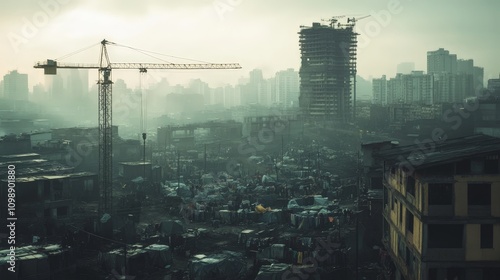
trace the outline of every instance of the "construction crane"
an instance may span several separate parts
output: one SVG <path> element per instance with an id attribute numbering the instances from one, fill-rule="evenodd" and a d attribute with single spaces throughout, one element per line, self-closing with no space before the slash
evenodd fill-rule
<path id="1" fill-rule="evenodd" d="M 36 63 L 33 68 L 44 69 L 44 74 L 49 75 L 56 75 L 58 68 L 65 69 L 97 69 L 99 74 L 98 87 L 98 119 L 99 141 L 99 159 L 98 176 L 100 192 L 100 197 L 98 213 L 100 217 L 104 214 L 112 214 L 112 87 L 111 74 L 113 69 L 134 69 L 144 73 L 149 69 L 175 69 L 179 70 L 202 69 L 241 69 L 240 65 L 236 63 L 227 63 L 223 64 L 209 63 L 184 64 L 166 63 L 111 63 L 108 53 L 107 45 L 116 45 L 118 44 L 102 39 L 101 43 L 100 59 L 98 64 L 60 63 L 56 60 L 48 60 Z"/>
<path id="2" fill-rule="evenodd" d="M 355 64 L 351 69 L 352 69 L 351 76 L 352 74 L 353 80 L 353 87 L 354 85 L 353 92 L 353 109 L 352 116 L 354 121 L 356 118 L 356 112 L 357 84 L 357 68 Z M 354 33 L 355 31 L 355 25 L 357 21 L 364 19 L 371 16 L 372 15 L 367 15 L 365 16 L 348 18 L 347 21 L 348 24 L 351 24 L 353 31 Z"/>
<path id="3" fill-rule="evenodd" d="M 333 16 L 329 19 L 321 19 L 321 21 L 326 22 L 328 22 L 330 25 L 330 27 L 334 28 L 335 23 L 339 22 L 338 21 L 338 19 L 346 17 L 346 15 L 342 15 L 338 16 Z"/>
<path id="4" fill-rule="evenodd" d="M 352 22 L 353 26 L 354 26 L 356 22 L 360 20 L 371 16 L 372 15 L 368 15 L 364 16 L 355 18 L 357 17 L 348 18 L 347 20 L 347 24 L 348 23 Z"/>

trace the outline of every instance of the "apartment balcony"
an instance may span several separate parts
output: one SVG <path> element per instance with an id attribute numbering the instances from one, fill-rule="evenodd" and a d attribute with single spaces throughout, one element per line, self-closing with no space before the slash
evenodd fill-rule
<path id="1" fill-rule="evenodd" d="M 430 262 L 431 261 L 445 261 L 449 262 L 456 261 L 465 261 L 465 256 L 466 252 L 465 248 L 427 248 L 425 253 L 422 259 L 422 261 Z"/>
<path id="2" fill-rule="evenodd" d="M 428 216 L 433 217 L 454 216 L 454 209 L 453 205 L 449 204 L 451 205 L 429 205 L 428 208 Z"/>

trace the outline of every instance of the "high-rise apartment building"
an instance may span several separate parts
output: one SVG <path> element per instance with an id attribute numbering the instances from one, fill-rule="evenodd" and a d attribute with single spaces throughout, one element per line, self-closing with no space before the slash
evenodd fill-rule
<path id="1" fill-rule="evenodd" d="M 437 103 L 459 103 L 463 102 L 465 98 L 470 97 L 474 95 L 474 86 L 473 75 L 465 74 L 464 73 L 454 74 L 446 72 L 439 73 L 433 74 L 434 80 L 434 88 L 435 86 L 434 98 Z"/>
<path id="2" fill-rule="evenodd" d="M 356 72 L 356 57 L 357 35 L 353 29 L 354 25 L 336 25 L 333 21 L 331 25 L 323 25 L 319 23 L 313 23 L 311 27 L 302 26 L 300 32 L 301 67 L 299 72 L 300 80 L 300 89 L 299 106 L 304 117 L 314 119 L 344 122 L 349 122 L 352 118 L 352 103 L 351 92 L 353 88 L 352 79 Z"/>
<path id="3" fill-rule="evenodd" d="M 4 98 L 14 100 L 23 100 L 27 101 L 29 96 L 28 81 L 28 75 L 19 73 L 17 70 L 14 70 L 3 76 L 3 88 Z"/>
<path id="4" fill-rule="evenodd" d="M 454 74 L 457 73 L 457 54 L 450 54 L 448 50 L 443 50 L 445 49 L 441 48 L 435 51 L 427 51 L 427 73 L 430 74 L 445 72 Z"/>
<path id="5" fill-rule="evenodd" d="M 387 105 L 387 80 L 385 75 L 384 74 L 381 78 L 372 80 L 372 88 L 373 100 L 373 104 L 386 105 Z"/>
<path id="6" fill-rule="evenodd" d="M 484 68 L 475 66 L 473 68 L 474 90 L 477 96 L 478 95 L 477 93 L 482 89 L 484 88 Z"/>
<path id="7" fill-rule="evenodd" d="M 500 91 L 500 74 L 498 79 L 489 79 L 487 85 L 488 90 L 493 91 Z"/>
<path id="8" fill-rule="evenodd" d="M 383 151 L 378 154 L 384 162 L 384 177 L 383 241 L 392 265 L 383 264 L 385 268 L 393 273 L 385 273 L 387 279 L 424 280 L 459 279 L 490 280 L 499 279 L 500 267 L 500 138 L 483 135 L 477 135 L 454 139 L 444 139 L 438 135 L 431 140 L 431 146 L 413 145 L 394 148 Z"/>
<path id="9" fill-rule="evenodd" d="M 289 69 L 277 72 L 275 78 L 275 83 L 276 91 L 275 89 L 276 99 L 276 103 L 281 105 L 285 107 L 297 106 L 299 97 L 300 86 L 299 79 L 299 73 L 293 69 L 289 68 Z"/>
<path id="10" fill-rule="evenodd" d="M 412 104 L 410 103 L 430 104 L 434 104 L 434 84 L 433 75 L 426 74 L 422 71 L 412 71 L 411 74 L 397 74 L 396 77 L 390 79 L 387 83 L 387 104 L 394 104 L 401 103 Z M 374 91 L 375 89 L 375 80 L 374 82 Z"/>

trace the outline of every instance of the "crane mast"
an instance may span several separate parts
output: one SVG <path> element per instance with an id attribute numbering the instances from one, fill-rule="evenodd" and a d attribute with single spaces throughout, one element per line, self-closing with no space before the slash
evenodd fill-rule
<path id="1" fill-rule="evenodd" d="M 204 63 L 186 64 L 164 63 L 111 63 L 106 46 L 112 44 L 116 44 L 102 39 L 99 64 L 61 63 L 55 60 L 48 60 L 36 63 L 33 68 L 44 69 L 44 74 L 51 75 L 55 75 L 58 68 L 73 69 L 97 69 L 99 73 L 98 86 L 98 119 L 99 141 L 99 160 L 98 177 L 100 192 L 100 196 L 98 212 L 100 217 L 106 213 L 112 215 L 112 199 L 113 195 L 112 190 L 113 183 L 112 176 L 113 169 L 112 162 L 112 146 L 113 142 L 112 123 L 112 78 L 111 80 L 112 69 L 133 69 L 138 70 L 143 73 L 150 69 L 181 69 L 185 70 L 196 69 L 241 69 L 240 65 L 236 63 Z M 142 137 L 145 138 L 145 132 Z"/>
<path id="2" fill-rule="evenodd" d="M 100 189 L 101 191 L 98 212 L 100 216 L 105 213 L 112 214 L 112 208 L 112 151 L 113 138 L 112 127 L 112 92 L 111 69 L 109 57 L 106 46 L 107 42 L 108 41 L 104 40 L 101 43 L 101 49 L 98 88 L 98 122 L 99 144 L 99 172 L 98 177 Z"/>

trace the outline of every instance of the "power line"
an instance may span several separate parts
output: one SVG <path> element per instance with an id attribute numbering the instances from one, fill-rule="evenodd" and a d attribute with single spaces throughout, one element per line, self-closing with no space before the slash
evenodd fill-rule
<path id="1" fill-rule="evenodd" d="M 68 225 L 78 230 L 88 234 L 92 236 L 100 238 L 104 240 L 119 244 L 125 246 L 127 246 L 127 244 L 122 242 L 110 239 L 84 230 L 72 225 Z"/>

